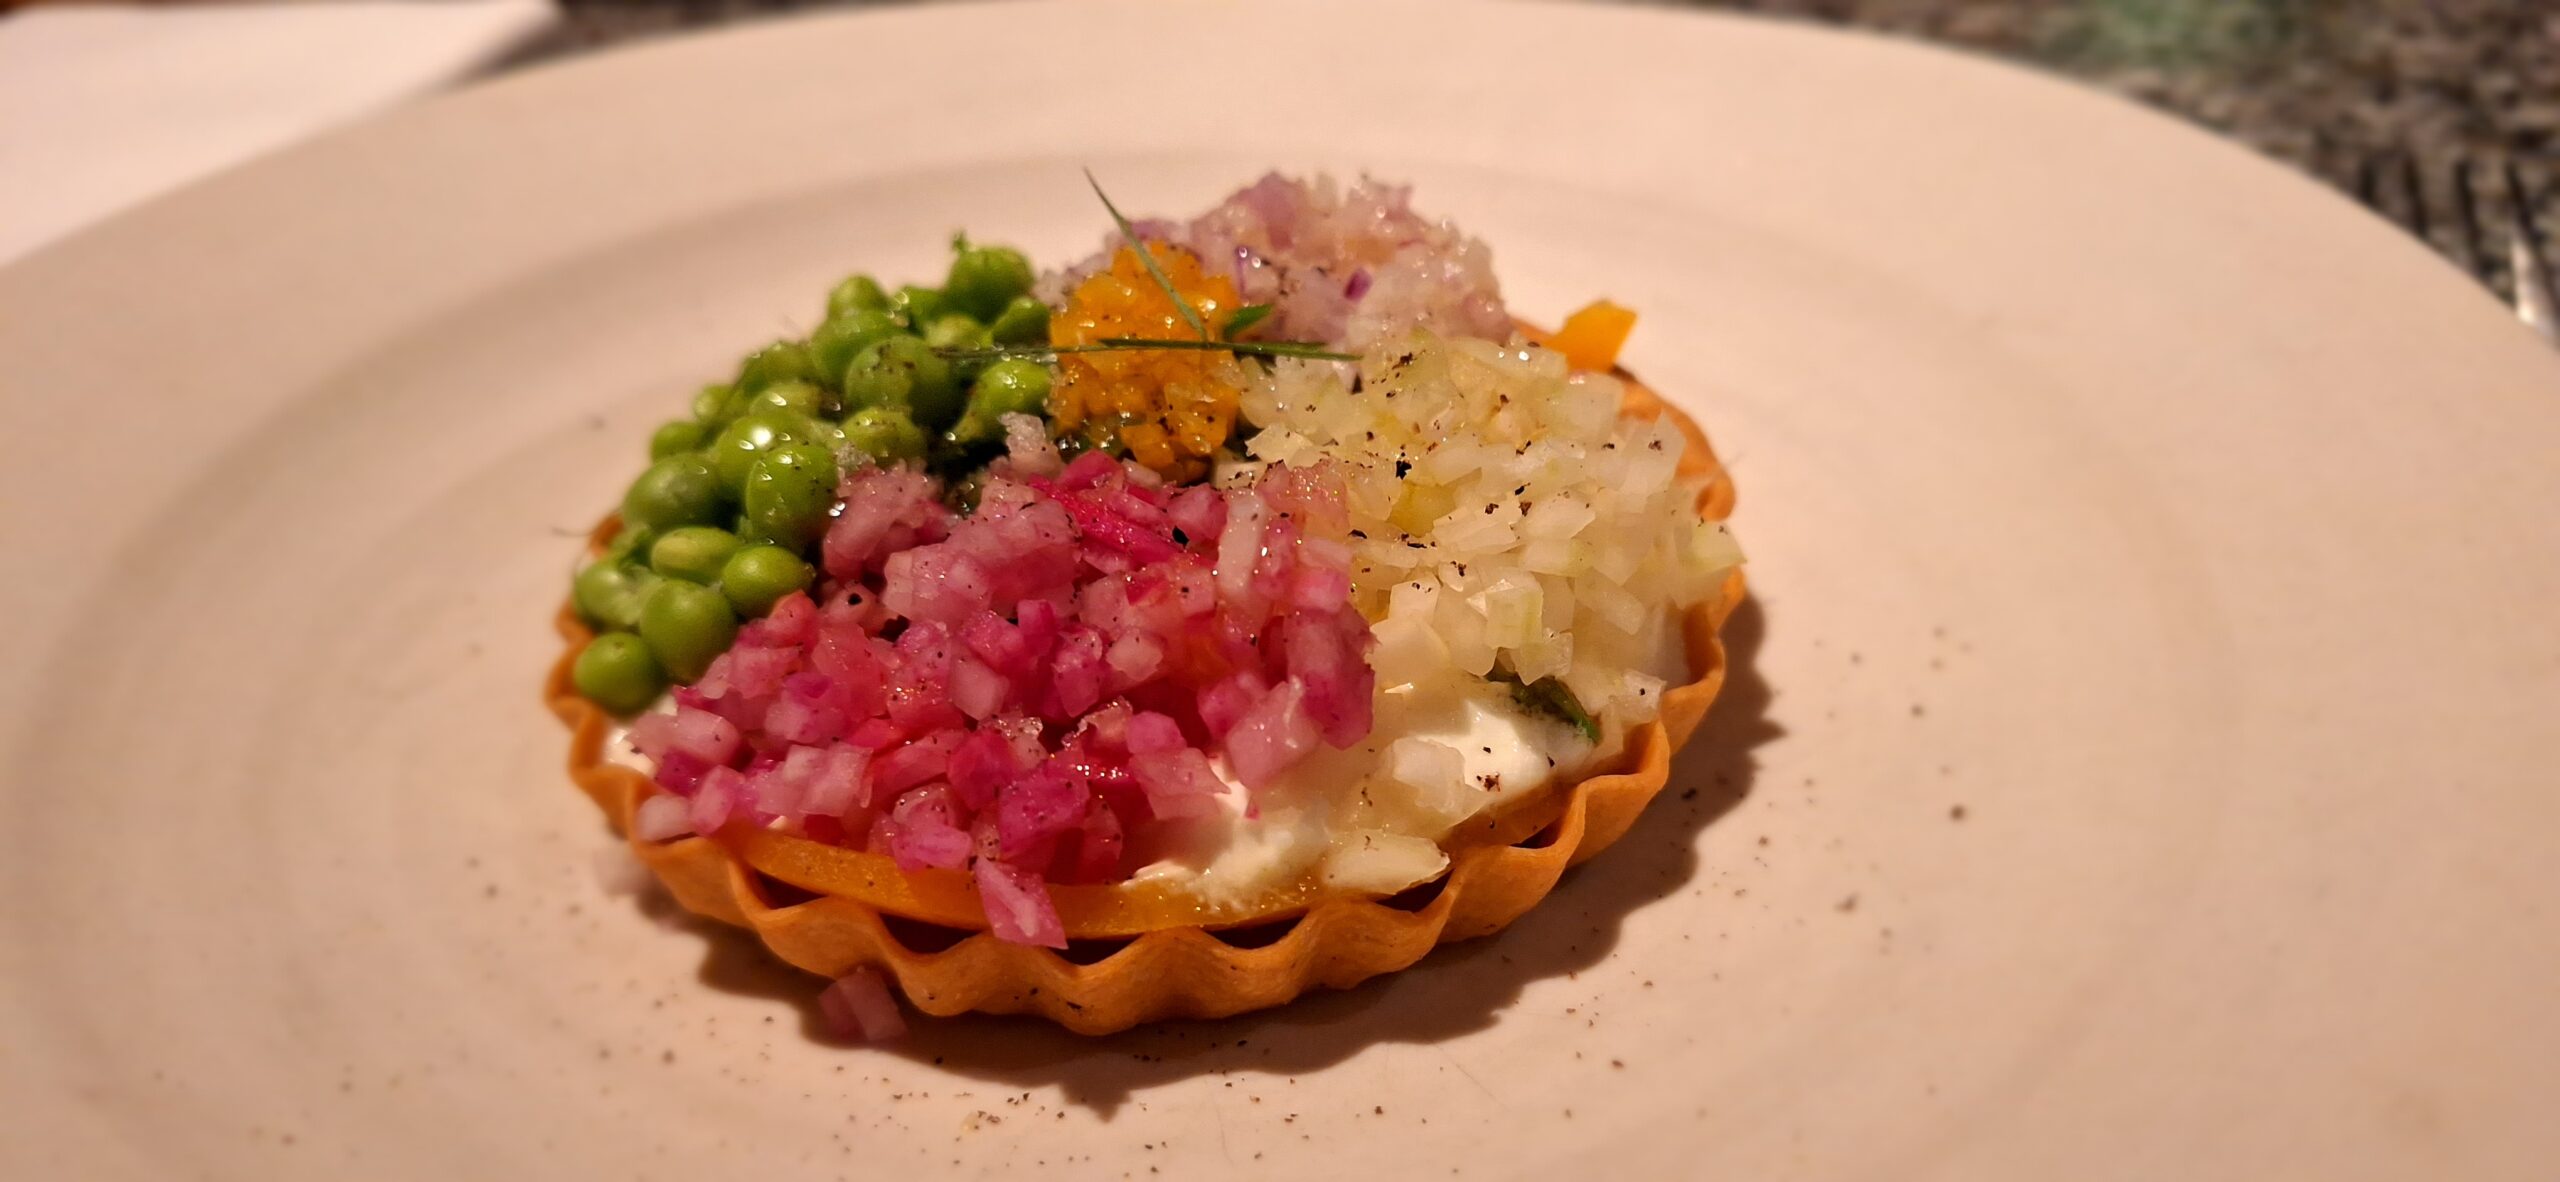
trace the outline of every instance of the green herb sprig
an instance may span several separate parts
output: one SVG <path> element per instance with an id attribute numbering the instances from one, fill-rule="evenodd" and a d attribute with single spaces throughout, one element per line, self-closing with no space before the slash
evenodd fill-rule
<path id="1" fill-rule="evenodd" d="M 1212 340 L 1210 330 L 1195 308 L 1182 296 L 1159 266 L 1135 231 L 1132 224 L 1115 206 L 1089 168 L 1084 171 L 1090 185 L 1124 238 L 1134 250 L 1147 273 L 1169 298 L 1182 319 L 1196 331 L 1202 341 Z"/>
<path id="2" fill-rule="evenodd" d="M 1543 678 L 1533 683 L 1523 683 L 1515 672 L 1497 667 L 1487 679 L 1509 686 L 1515 703 L 1525 710 L 1547 714 L 1571 725 L 1588 741 L 1596 744 L 1600 738 L 1600 727 L 1569 689 L 1554 677 Z"/>
<path id="3" fill-rule="evenodd" d="M 1237 340 L 1254 326 L 1270 316 L 1274 310 L 1274 305 L 1265 303 L 1241 306 L 1222 329 L 1222 336 L 1230 342 Z"/>
<path id="4" fill-rule="evenodd" d="M 1354 362 L 1360 360 L 1359 355 L 1325 350 L 1321 344 L 1306 342 L 1232 342 L 1147 338 L 1105 338 L 1097 342 L 1081 345 L 1053 346 L 1037 345 L 936 348 L 935 354 L 949 361 L 984 362 L 1015 358 L 1043 359 L 1063 355 L 1156 350 L 1225 352 L 1256 357 L 1287 357 Z"/>

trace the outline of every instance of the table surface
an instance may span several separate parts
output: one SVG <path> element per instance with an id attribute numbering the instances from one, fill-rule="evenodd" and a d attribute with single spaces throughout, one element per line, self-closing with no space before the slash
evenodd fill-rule
<path id="1" fill-rule="evenodd" d="M 1675 0 L 1662 6 L 1749 12 L 1870 28 L 1982 51 L 2055 69 L 2148 101 L 2335 179 L 2345 180 L 2357 156 L 2405 150 L 2432 157 L 2460 152 L 2514 155 L 2540 169 L 2560 160 L 2560 7 L 2543 0 L 1974 0 Z M 559 32 L 528 56 L 542 58 L 645 36 L 788 11 L 842 5 L 848 0 L 560 0 L 568 18 Z"/>
<path id="2" fill-rule="evenodd" d="M 2505 295 L 2509 290 L 2502 250 L 2480 251 L 2448 217 L 2409 216 L 2412 198 L 2447 209 L 2456 168 L 2486 178 L 2511 161 L 2548 234 L 2560 235 L 2560 5 L 2546 0 L 1921 0 L 1650 0 L 1658 6 L 1744 12 L 1870 29 L 1982 52 L 2063 73 L 2147 102 L 2243 142 L 2337 186 L 2425 236 L 2442 253 Z M 566 21 L 516 60 L 543 61 L 628 40 L 799 10 L 881 3 L 885 0 L 560 0 Z M 2476 182 L 2482 224 L 2508 225 L 2504 189 L 2493 182 Z"/>

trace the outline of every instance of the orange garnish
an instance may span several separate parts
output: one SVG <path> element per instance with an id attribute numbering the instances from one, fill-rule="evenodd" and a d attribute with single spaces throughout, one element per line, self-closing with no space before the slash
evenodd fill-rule
<path id="1" fill-rule="evenodd" d="M 1574 369 L 1604 373 L 1615 366 L 1620 352 L 1637 319 L 1635 311 L 1603 299 L 1592 303 L 1568 316 L 1561 326 L 1546 342 L 1549 347 L 1564 354 Z"/>
<path id="2" fill-rule="evenodd" d="M 1232 355 L 1219 351 L 1134 349 L 1062 355 L 1049 406 L 1055 432 L 1097 446 L 1120 445 L 1132 459 L 1174 480 L 1195 480 L 1208 474 L 1210 458 L 1227 439 L 1235 422 L 1242 376 Z M 1094 344 L 1106 338 L 1196 339 L 1197 335 L 1131 246 L 1115 253 L 1110 267 L 1078 284 L 1050 325 L 1050 344 L 1061 347 Z M 1149 243 L 1146 248 L 1173 287 L 1207 325 L 1220 326 L 1235 315 L 1239 299 L 1231 280 L 1207 274 L 1191 253 L 1164 243 Z"/>

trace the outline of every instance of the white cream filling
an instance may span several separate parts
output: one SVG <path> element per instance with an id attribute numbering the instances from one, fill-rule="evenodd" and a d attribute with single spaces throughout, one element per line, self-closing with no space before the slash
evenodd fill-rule
<path id="1" fill-rule="evenodd" d="M 1166 824 L 1136 856 L 1148 859 L 1133 877 L 1179 887 L 1210 903 L 1241 903 L 1315 872 L 1330 889 L 1388 895 L 1434 878 L 1448 865 L 1439 843 L 1456 825 L 1483 812 L 1528 796 L 1589 765 L 1596 750 L 1567 723 L 1523 711 L 1511 701 L 1509 688 L 1453 672 L 1381 692 L 1376 699 L 1376 722 L 1368 738 L 1348 749 L 1320 748 L 1253 797 L 1218 765 L 1227 787 L 1215 816 Z"/>

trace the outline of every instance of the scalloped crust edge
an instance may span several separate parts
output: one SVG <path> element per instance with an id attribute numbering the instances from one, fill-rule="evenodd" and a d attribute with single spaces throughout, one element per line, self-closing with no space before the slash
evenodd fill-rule
<path id="1" fill-rule="evenodd" d="M 1049 949 L 1005 943 L 988 934 L 964 875 L 949 871 L 844 878 L 842 850 L 766 831 L 629 844 L 636 856 L 688 911 L 752 930 L 781 960 L 829 979 L 870 964 L 890 974 L 917 1010 L 941 1017 L 967 1012 L 1038 1015 L 1079 1034 L 1103 1035 L 1161 1019 L 1222 1017 L 1285 1004 L 1314 987 L 1341 989 L 1408 967 L 1442 943 L 1487 936 L 1509 925 L 1550 893 L 1564 871 L 1617 841 L 1666 782 L 1671 758 L 1702 719 L 1727 673 L 1721 627 L 1746 594 L 1739 566 L 1709 599 L 1688 610 L 1682 630 L 1694 681 L 1665 691 L 1661 719 L 1631 730 L 1619 768 L 1544 795 L 1546 806 L 1448 842 L 1452 863 L 1429 902 L 1410 911 L 1366 898 L 1299 900 L 1253 914 L 1148 928 L 1144 917 L 1162 910 L 1126 906 L 1124 887 L 1088 887 L 1060 904 L 1071 938 L 1127 938 L 1118 949 L 1086 963 Z M 640 773 L 603 758 L 612 719 L 573 691 L 568 671 L 592 633 L 564 606 L 558 628 L 569 643 L 544 682 L 545 701 L 572 732 L 568 772 L 627 840 L 634 809 L 654 789 Z M 1735 501 L 1732 483 L 1697 425 L 1620 369 L 1626 414 L 1648 419 L 1667 415 L 1688 440 L 1678 471 L 1703 483 L 1696 508 L 1707 520 L 1726 520 Z M 890 927 L 892 916 L 970 932 L 946 947 L 914 949 Z M 1245 948 L 1221 939 L 1213 928 L 1292 918 L 1290 929 L 1273 942 Z M 771 880 L 815 893 L 813 899 L 779 899 Z M 1543 843 L 1510 844 L 1543 832 Z"/>

